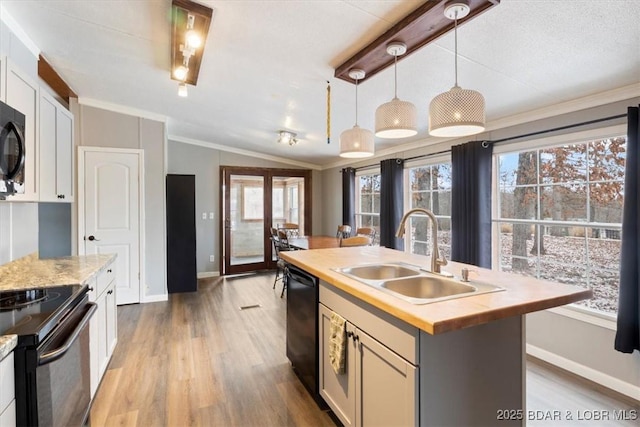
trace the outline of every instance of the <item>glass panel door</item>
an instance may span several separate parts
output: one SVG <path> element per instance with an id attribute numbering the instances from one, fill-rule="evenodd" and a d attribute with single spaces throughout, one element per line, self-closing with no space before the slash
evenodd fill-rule
<path id="1" fill-rule="evenodd" d="M 265 226 L 265 176 L 251 175 L 242 175 L 228 173 L 226 197 L 227 201 L 225 208 L 225 254 L 226 274 L 230 274 L 266 268 L 264 232 Z"/>

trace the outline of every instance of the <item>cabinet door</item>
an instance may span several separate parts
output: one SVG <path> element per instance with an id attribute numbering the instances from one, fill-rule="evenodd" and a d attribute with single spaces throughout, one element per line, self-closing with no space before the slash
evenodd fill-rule
<path id="1" fill-rule="evenodd" d="M 331 408 L 336 416 L 340 419 L 344 426 L 355 426 L 356 372 L 356 367 L 355 363 L 356 357 L 356 346 L 354 341 L 350 339 L 347 340 L 347 347 L 345 369 L 345 373 L 341 374 L 336 374 L 331 365 L 328 354 L 330 337 L 331 310 L 322 304 L 319 305 L 319 349 L 320 355 L 319 386 L 320 394 Z M 354 331 L 353 325 L 347 324 L 347 330 Z"/>
<path id="2" fill-rule="evenodd" d="M 39 186 L 37 169 L 39 160 L 39 150 L 37 134 L 37 116 L 39 101 L 39 87 L 37 83 L 14 66 L 10 60 L 6 60 L 6 82 L 5 91 L 6 103 L 19 111 L 25 115 L 25 164 L 24 168 L 25 190 L 24 194 L 16 194 L 10 197 L 10 201 L 39 201 L 38 192 Z"/>
<path id="3" fill-rule="evenodd" d="M 356 426 L 415 426 L 418 421 L 418 406 L 416 402 L 418 395 L 418 369 L 414 366 L 359 329 L 356 332 L 356 341 L 358 348 L 356 366 L 356 385 L 358 383 L 356 401 Z"/>
<path id="4" fill-rule="evenodd" d="M 39 144 L 40 148 L 39 175 L 40 186 L 39 191 L 39 201 L 73 203 L 73 193 L 72 189 L 73 177 L 73 169 L 72 165 L 73 149 L 72 135 L 73 129 L 73 116 L 62 105 L 44 91 L 40 93 L 39 110 Z"/>
<path id="5" fill-rule="evenodd" d="M 56 112 L 56 187 L 57 197 L 60 197 L 62 202 L 70 203 L 74 201 L 73 184 L 74 171 L 73 164 L 73 115 L 61 105 L 59 103 Z"/>
<path id="6" fill-rule="evenodd" d="M 39 130 L 40 159 L 39 176 L 40 186 L 39 193 L 40 201 L 56 201 L 56 118 L 57 114 L 56 102 L 48 95 L 40 93 Z"/>
<path id="7" fill-rule="evenodd" d="M 95 315 L 97 322 L 97 332 L 96 336 L 97 340 L 98 360 L 98 385 L 104 373 L 109 359 L 108 356 L 107 333 L 107 306 L 106 302 L 107 296 L 107 292 L 105 291 L 98 297 L 97 304 L 98 306 Z"/>
<path id="8" fill-rule="evenodd" d="M 0 413 L 0 427 L 11 427 L 16 426 L 16 407 L 15 400 L 12 400 L 8 407 L 4 411 Z"/>

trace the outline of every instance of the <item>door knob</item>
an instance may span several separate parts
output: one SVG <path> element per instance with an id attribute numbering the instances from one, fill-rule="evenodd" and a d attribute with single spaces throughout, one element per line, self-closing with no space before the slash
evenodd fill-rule
<path id="1" fill-rule="evenodd" d="M 100 240 L 94 237 L 96 236 L 91 235 L 86 238 L 90 241 L 98 241 Z"/>

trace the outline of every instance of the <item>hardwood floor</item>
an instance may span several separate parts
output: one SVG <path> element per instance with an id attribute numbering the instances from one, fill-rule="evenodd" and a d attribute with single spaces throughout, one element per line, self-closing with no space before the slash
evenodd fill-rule
<path id="1" fill-rule="evenodd" d="M 91 426 L 334 426 L 332 419 L 315 404 L 292 371 L 285 354 L 285 298 L 280 298 L 280 285 L 272 290 L 273 274 L 258 274 L 234 278 L 200 280 L 198 293 L 172 294 L 167 302 L 122 306 L 118 307 L 118 345 L 95 399 L 91 411 Z M 637 404 L 612 399 L 578 381 L 562 375 L 538 363 L 528 363 L 527 411 L 573 411 L 606 411 L 639 409 Z M 637 426 L 637 421 L 609 423 L 584 420 L 571 425 L 594 426 Z M 568 421 L 532 419 L 526 425 L 564 427 Z M 239 309 L 258 304 L 255 308 Z"/>

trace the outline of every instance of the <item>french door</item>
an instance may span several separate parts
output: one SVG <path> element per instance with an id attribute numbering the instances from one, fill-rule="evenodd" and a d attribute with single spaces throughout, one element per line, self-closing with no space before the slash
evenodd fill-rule
<path id="1" fill-rule="evenodd" d="M 275 260 L 270 238 L 270 228 L 286 223 L 297 223 L 301 234 L 309 235 L 311 231 L 311 171 L 307 170 L 230 167 L 222 166 L 221 171 L 221 234 L 223 238 L 221 244 L 221 273 L 225 275 L 266 269 L 275 267 Z"/>

